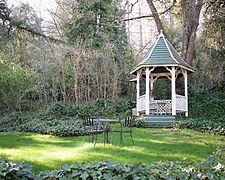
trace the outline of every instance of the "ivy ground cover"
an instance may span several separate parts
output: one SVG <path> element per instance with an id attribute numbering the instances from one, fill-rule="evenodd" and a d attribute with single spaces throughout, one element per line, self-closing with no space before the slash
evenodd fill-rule
<path id="1" fill-rule="evenodd" d="M 146 164 L 151 164 L 158 161 L 179 161 L 184 159 L 189 160 L 201 161 L 208 157 L 217 147 L 225 144 L 225 137 L 213 135 L 187 130 L 155 129 L 139 128 L 134 128 L 133 133 L 135 144 L 134 146 L 130 140 L 129 136 L 125 136 L 125 146 L 119 146 L 119 136 L 115 136 L 115 145 L 108 144 L 104 146 L 103 143 L 98 143 L 94 149 L 93 144 L 89 143 L 87 136 L 79 137 L 56 137 L 48 135 L 43 135 L 31 133 L 14 133 L 16 132 L 8 133 L 0 133 L 0 157 L 10 160 L 17 161 L 24 161 L 32 165 L 34 172 L 36 172 L 55 169 L 66 163 L 85 162 L 96 162 L 110 159 L 116 162 L 130 163 L 139 162 Z"/>

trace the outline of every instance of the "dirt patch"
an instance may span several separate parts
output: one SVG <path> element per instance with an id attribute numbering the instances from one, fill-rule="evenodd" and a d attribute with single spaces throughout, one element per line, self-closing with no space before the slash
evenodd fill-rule
<path id="1" fill-rule="evenodd" d="M 225 140 L 213 140 L 213 142 L 220 143 L 224 143 L 225 141 Z"/>
<path id="2" fill-rule="evenodd" d="M 170 141 L 173 140 L 171 141 L 179 140 L 177 138 L 173 137 L 165 137 L 165 139 Z"/>
<path id="3" fill-rule="evenodd" d="M 158 131 L 154 130 L 150 130 L 151 133 L 158 133 Z"/>
<path id="4" fill-rule="evenodd" d="M 182 136 L 179 138 L 183 139 L 181 138 L 186 139 L 190 138 L 192 137 L 188 135 L 186 136 Z"/>
<path id="5" fill-rule="evenodd" d="M 165 136 L 165 134 L 157 133 L 159 134 L 154 134 L 154 136 Z"/>

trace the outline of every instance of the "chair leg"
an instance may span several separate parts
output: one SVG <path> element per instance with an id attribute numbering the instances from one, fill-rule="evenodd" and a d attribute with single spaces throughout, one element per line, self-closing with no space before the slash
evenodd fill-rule
<path id="1" fill-rule="evenodd" d="M 91 136 L 92 135 L 88 134 L 89 140 L 89 144 L 91 141 Z"/>
<path id="2" fill-rule="evenodd" d="M 114 145 L 114 133 L 112 133 L 112 145 Z"/>
<path id="3" fill-rule="evenodd" d="M 132 130 L 130 133 L 131 140 L 133 144 L 134 146 L 135 144 L 133 140 L 132 132 Z"/>
<path id="4" fill-rule="evenodd" d="M 106 132 L 103 132 L 103 137 L 104 145 L 105 147 L 106 139 Z"/>
<path id="5" fill-rule="evenodd" d="M 120 132 L 120 144 L 123 145 L 124 145 L 124 139 L 123 134 L 124 133 Z"/>
<path id="6" fill-rule="evenodd" d="M 94 147 L 95 147 L 97 143 L 97 133 L 95 133 L 95 134 Z"/>

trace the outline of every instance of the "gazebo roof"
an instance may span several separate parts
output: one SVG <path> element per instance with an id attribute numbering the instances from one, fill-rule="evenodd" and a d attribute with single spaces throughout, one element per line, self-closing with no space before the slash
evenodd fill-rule
<path id="1" fill-rule="evenodd" d="M 194 70 L 189 64 L 185 62 L 176 50 L 172 45 L 166 38 L 161 31 L 152 47 L 151 47 L 143 58 L 139 63 L 131 72 L 131 74 L 135 74 L 137 70 L 141 69 L 143 67 L 159 67 L 168 66 L 166 67 L 173 66 L 178 66 L 188 70 L 188 71 L 193 72 L 194 72 Z"/>

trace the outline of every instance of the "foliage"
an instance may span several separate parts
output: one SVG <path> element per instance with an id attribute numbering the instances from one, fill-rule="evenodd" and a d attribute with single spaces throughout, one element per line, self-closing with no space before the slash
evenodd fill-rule
<path id="1" fill-rule="evenodd" d="M 86 130 L 88 130 L 83 124 L 83 120 L 88 117 L 93 116 L 101 116 L 113 118 L 116 118 L 122 115 L 126 117 L 130 115 L 132 105 L 131 100 L 125 98 L 116 101 L 108 100 L 98 100 L 92 103 L 84 103 L 77 105 L 72 104 L 68 105 L 64 105 L 63 103 L 55 102 L 57 103 L 52 103 L 45 109 L 43 108 L 36 112 L 26 111 L 17 111 L 7 114 L 0 122 L 0 132 L 16 131 L 37 132 L 35 133 L 48 134 L 58 136 L 71 136 L 84 135 Z"/>
<path id="2" fill-rule="evenodd" d="M 202 84 L 207 82 L 207 80 L 198 78 L 194 79 L 194 77 L 192 77 L 192 82 L 189 88 L 189 112 L 190 118 L 180 119 L 178 118 L 177 126 L 181 128 L 187 128 L 197 130 L 202 132 L 206 132 L 223 135 L 225 134 L 225 127 L 224 123 L 225 119 L 225 108 L 224 110 L 225 104 L 225 96 L 224 92 L 225 92 L 223 87 L 218 87 L 215 83 L 214 88 L 205 86 Z M 198 81 L 199 83 L 196 82 Z"/>
<path id="3" fill-rule="evenodd" d="M 1 102 L 0 109 L 12 109 L 12 110 L 16 108 L 17 102 L 23 91 L 24 92 L 30 85 L 31 77 L 32 77 L 31 73 L 26 69 L 20 66 L 13 63 L 8 62 L 7 58 L 0 54 L 0 100 Z"/>
<path id="4" fill-rule="evenodd" d="M 225 146 L 223 146 L 218 148 L 210 157 L 205 160 L 201 162 L 190 162 L 185 161 L 181 162 L 160 162 L 156 164 L 151 165 L 131 164 L 118 164 L 111 161 L 99 162 L 100 163 L 74 164 L 70 165 L 64 164 L 60 169 L 48 172 L 41 172 L 36 175 L 33 174 L 30 166 L 22 163 L 18 163 L 8 162 L 4 159 L 0 159 L 0 177 L 4 179 L 45 179 L 74 179 L 72 178 L 79 179 L 183 179 L 187 178 L 194 179 L 221 179 L 225 178 L 224 172 L 225 168 L 224 166 L 225 160 Z"/>
<path id="5" fill-rule="evenodd" d="M 89 1 L 82 0 L 77 2 L 72 9 L 71 19 L 66 24 L 66 37 L 68 38 L 69 42 L 73 42 L 80 38 L 85 41 L 86 41 L 94 47 L 101 47 L 107 35 L 109 37 L 110 41 L 114 41 L 114 43 L 122 43 L 121 39 L 124 39 L 124 29 L 123 25 L 120 21 L 122 13 L 118 7 L 116 1 L 95 0 Z"/>
<path id="6" fill-rule="evenodd" d="M 32 173 L 32 167 L 30 165 L 23 163 L 25 162 L 17 163 L 11 161 L 7 161 L 1 158 L 0 159 L 0 179 L 8 180 L 12 179 L 17 180 L 23 179 L 24 180 L 31 180 L 35 179 L 36 176 Z"/>
<path id="7" fill-rule="evenodd" d="M 195 90 L 190 89 L 190 96 L 189 101 L 190 115 L 196 117 L 204 117 L 208 119 L 215 119 L 212 121 L 217 122 L 219 121 L 219 118 L 224 118 L 225 114 L 225 108 L 224 110 L 225 102 L 225 94 L 223 90 L 220 91 L 216 90 L 209 90 L 205 92 L 199 91 L 199 92 Z"/>
<path id="8" fill-rule="evenodd" d="M 67 114 L 67 110 L 65 106 L 66 105 L 64 105 L 61 103 L 57 103 L 59 102 L 50 104 L 50 106 L 48 108 L 48 113 L 51 117 L 51 115 L 55 117 L 62 116 Z"/>
<path id="9" fill-rule="evenodd" d="M 22 85 L 23 89 L 18 89 L 11 87 L 7 80 L 7 76 L 1 77 L 5 82 L 6 88 L 1 88 L 0 96 L 5 98 L 0 107 L 1 111 L 16 109 L 17 101 L 21 105 L 20 110 L 22 111 L 31 109 L 36 102 L 40 100 L 47 104 L 52 102 L 63 101 L 64 104 L 70 104 L 75 101 L 76 104 L 103 98 L 108 99 L 116 99 L 119 95 L 129 95 L 129 72 L 132 66 L 133 60 L 131 49 L 128 47 L 122 13 L 118 1 L 106 1 L 102 0 L 86 1 L 72 2 L 69 10 L 63 7 L 66 3 L 60 1 L 59 11 L 65 11 L 70 14 L 67 17 L 59 15 L 53 16 L 56 22 L 63 22 L 54 26 L 42 28 L 42 19 L 38 17 L 37 13 L 27 4 L 20 4 L 19 7 L 11 7 L 11 11 L 7 6 L 7 2 L 3 1 L 0 8 L 1 13 L 0 22 L 0 40 L 0 48 L 7 58 L 8 63 L 20 68 L 32 74 L 32 78 L 29 82 L 26 78 L 25 81 L 29 86 Z M 13 89 L 15 94 L 23 95 L 23 99 L 20 99 L 21 96 L 4 97 L 8 94 L 8 89 Z M 43 31 L 69 41 L 58 40 L 44 35 Z M 98 29 L 95 19 L 99 14 L 100 20 L 100 24 Z M 17 76 L 16 84 L 22 84 L 24 81 L 19 78 L 21 76 Z M 12 68 L 3 70 L 8 72 L 14 74 Z M 63 28 L 64 24 L 66 28 Z"/>
<path id="10" fill-rule="evenodd" d="M 223 135 L 225 135 L 225 131 L 224 118 L 217 118 L 216 120 L 208 118 L 204 118 L 203 117 L 199 118 L 178 118 L 176 121 L 176 126 L 179 128 L 186 128 L 196 130 L 202 132 L 206 132 L 214 134 Z M 217 121 L 221 120 L 220 121 L 220 122 Z"/>
<path id="11" fill-rule="evenodd" d="M 120 98 L 122 99 L 113 100 L 115 101 L 108 99 L 99 99 L 92 105 L 93 107 L 93 112 L 96 116 L 97 115 L 108 117 L 114 117 L 114 118 L 119 116 L 122 114 L 127 115 L 127 116 L 131 114 L 132 104 L 132 103 L 131 99 L 127 98 Z"/>
<path id="12" fill-rule="evenodd" d="M 92 110 L 88 109 L 92 107 L 87 107 L 89 106 L 84 103 L 82 103 L 78 105 L 70 104 L 72 105 L 68 105 L 67 110 L 67 115 L 71 117 L 78 117 L 82 119 L 87 118 L 85 117 L 91 116 L 90 111 Z"/>
<path id="13" fill-rule="evenodd" d="M 18 131 L 33 132 L 44 134 L 46 134 L 63 137 L 68 136 L 74 136 L 83 135 L 87 134 L 88 127 L 85 127 L 81 121 L 75 120 L 73 119 L 69 120 L 65 120 L 59 119 L 61 120 L 54 119 L 52 120 L 51 120 L 40 122 L 36 122 L 34 125 L 34 122 L 25 123 L 25 124 L 18 127 Z"/>
<path id="14" fill-rule="evenodd" d="M 134 119 L 136 120 L 135 121 L 134 126 L 136 127 L 140 127 L 138 128 L 142 127 L 146 127 L 146 123 L 143 116 L 139 118 Z"/>
<path id="15" fill-rule="evenodd" d="M 65 119 L 61 118 L 61 119 L 52 118 L 48 117 L 49 118 L 41 121 L 27 121 L 27 122 L 21 119 L 21 116 L 20 118 L 13 120 L 13 118 L 10 119 L 10 121 L 4 121 L 0 123 L 1 127 L 0 128 L 0 132 L 16 131 L 29 132 L 33 132 L 42 134 L 46 134 L 63 137 L 66 136 L 76 136 L 88 134 L 87 132 L 89 128 L 89 127 L 84 126 L 82 121 L 80 121 L 74 118 Z"/>

